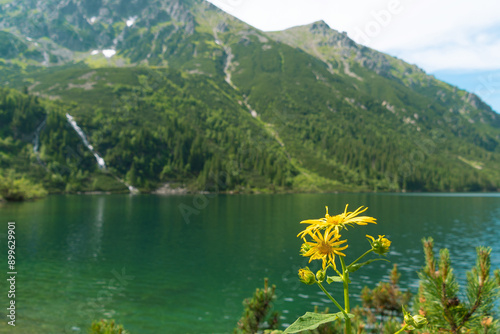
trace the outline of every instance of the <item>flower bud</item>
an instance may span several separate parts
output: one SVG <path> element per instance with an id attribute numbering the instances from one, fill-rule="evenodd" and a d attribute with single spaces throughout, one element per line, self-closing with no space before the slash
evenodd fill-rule
<path id="1" fill-rule="evenodd" d="M 426 325 L 428 322 L 426 318 L 420 315 L 416 315 L 412 317 L 413 321 L 412 325 L 416 328 L 419 329 Z"/>
<path id="2" fill-rule="evenodd" d="M 391 241 L 386 238 L 385 239 L 385 235 L 379 235 L 379 236 L 378 240 L 371 236 L 367 235 L 366 236 L 366 237 L 371 239 L 371 241 L 369 240 L 370 243 L 374 252 L 379 255 L 385 255 L 389 250 L 390 244 L 391 246 Z"/>
<path id="3" fill-rule="evenodd" d="M 316 279 L 314 273 L 307 267 L 306 267 L 302 269 L 299 269 L 298 273 L 300 281 L 308 285 L 312 285 L 312 284 L 316 283 Z"/>
<path id="4" fill-rule="evenodd" d="M 404 311 L 404 322 L 407 324 L 412 325 L 413 319 L 410 313 Z"/>
<path id="5" fill-rule="evenodd" d="M 404 305 L 402 309 L 403 310 L 404 320 L 406 324 L 414 328 L 420 329 L 428 323 L 427 319 L 424 316 L 420 315 L 411 316 L 411 314 L 405 310 Z"/>
<path id="6" fill-rule="evenodd" d="M 325 278 L 326 274 L 325 276 L 325 271 L 323 270 L 318 270 L 318 272 L 316 274 L 316 278 L 318 282 L 323 282 Z"/>

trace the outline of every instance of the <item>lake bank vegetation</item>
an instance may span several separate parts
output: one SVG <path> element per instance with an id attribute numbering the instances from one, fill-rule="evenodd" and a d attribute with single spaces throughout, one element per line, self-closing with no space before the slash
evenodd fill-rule
<path id="1" fill-rule="evenodd" d="M 47 195 L 47 191 L 39 184 L 34 184 L 29 180 L 28 180 L 23 177 L 16 177 L 13 172 L 12 172 L 5 176 L 0 175 L 0 200 L 9 201 L 20 201 L 31 200 L 41 198 Z"/>

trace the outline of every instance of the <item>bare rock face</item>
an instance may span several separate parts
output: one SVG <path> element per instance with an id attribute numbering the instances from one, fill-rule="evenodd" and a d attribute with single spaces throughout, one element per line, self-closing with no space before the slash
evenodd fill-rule
<path id="1" fill-rule="evenodd" d="M 0 5 L 0 30 L 8 29 L 19 35 L 26 36 L 36 40 L 46 37 L 63 47 L 75 51 L 88 51 L 92 49 L 110 48 L 124 29 L 131 28 L 123 24 L 133 17 L 136 27 L 150 28 L 159 23 L 173 21 L 189 35 L 194 33 L 195 25 L 195 20 L 188 7 L 180 0 L 155 0 L 151 1 L 133 0 L 48 0 L 44 1 L 24 0 L 17 0 L 9 3 Z"/>
<path id="2" fill-rule="evenodd" d="M 153 193 L 159 195 L 182 195 L 187 194 L 189 193 L 188 189 L 183 186 L 179 186 L 171 185 L 170 183 L 166 183 L 161 187 L 154 191 Z"/>

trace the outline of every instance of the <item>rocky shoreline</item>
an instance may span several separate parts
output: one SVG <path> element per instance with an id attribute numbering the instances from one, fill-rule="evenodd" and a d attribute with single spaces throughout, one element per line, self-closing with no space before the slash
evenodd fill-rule
<path id="1" fill-rule="evenodd" d="M 161 187 L 152 192 L 152 194 L 163 195 L 179 195 L 188 194 L 189 190 L 183 186 L 179 187 L 173 187 L 171 183 L 166 183 Z"/>

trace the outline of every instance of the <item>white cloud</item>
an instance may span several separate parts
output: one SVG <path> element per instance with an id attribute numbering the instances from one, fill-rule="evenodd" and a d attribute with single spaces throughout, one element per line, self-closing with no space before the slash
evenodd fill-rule
<path id="1" fill-rule="evenodd" d="M 460 69 L 500 69 L 499 59 L 500 31 L 500 2 L 489 0 L 476 0 L 472 3 L 466 0 L 364 0 L 352 1 L 326 0 L 209 0 L 213 3 L 233 15 L 262 30 L 280 30 L 295 26 L 309 23 L 322 19 L 334 29 L 347 32 L 354 40 L 378 50 L 387 52 L 418 65 L 428 71 L 453 68 Z"/>
<path id="2" fill-rule="evenodd" d="M 286 0 L 284 1 L 276 0 L 208 0 L 213 4 L 253 26 L 265 31 L 282 30 L 290 27 L 309 23 L 321 19 L 321 8 L 327 5 L 328 0 L 315 0 L 307 2 L 303 0 Z"/>
<path id="3" fill-rule="evenodd" d="M 500 69 L 500 39 L 491 43 L 477 42 L 470 40 L 464 40 L 464 43 L 444 43 L 441 45 L 433 45 L 427 48 L 417 49 L 405 49 L 387 50 L 392 54 L 396 54 L 401 58 L 408 62 L 416 64 L 429 72 L 444 70 L 489 70 Z"/>

